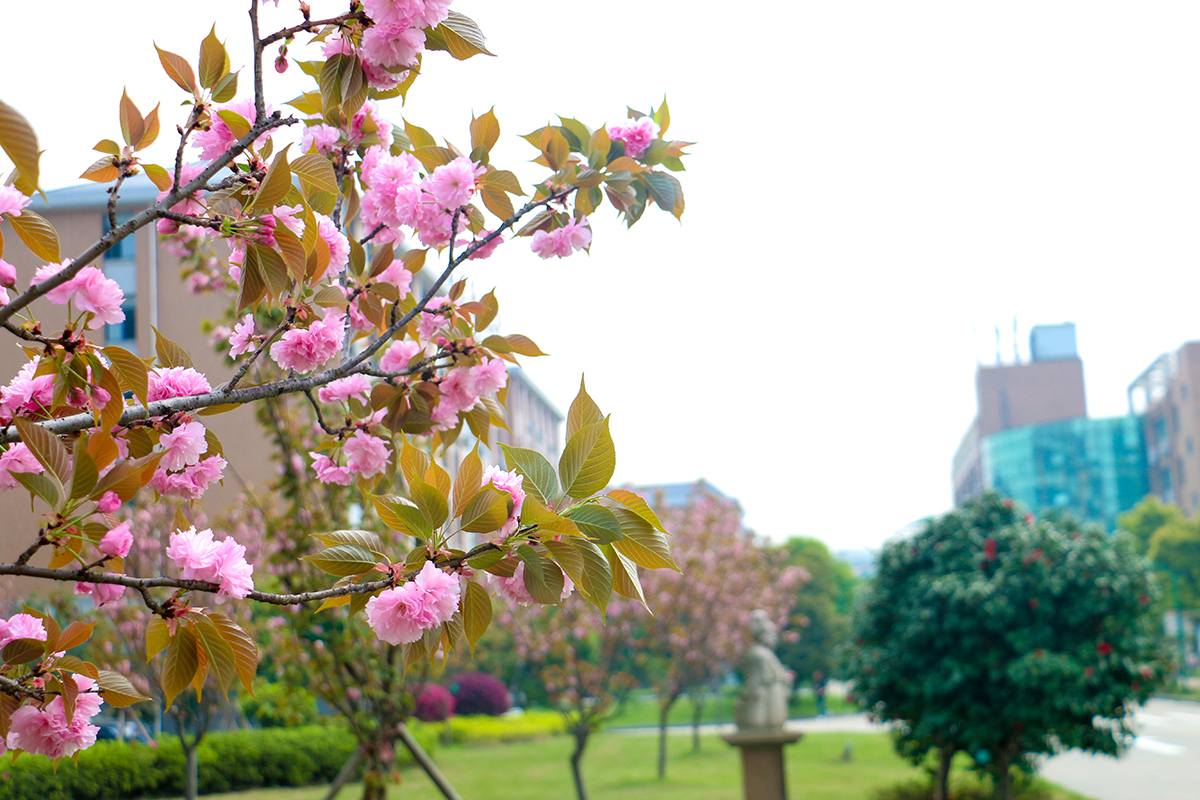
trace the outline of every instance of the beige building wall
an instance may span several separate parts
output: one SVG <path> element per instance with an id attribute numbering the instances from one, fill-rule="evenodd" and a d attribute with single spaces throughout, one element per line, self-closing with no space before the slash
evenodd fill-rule
<path id="1" fill-rule="evenodd" d="M 1160 358 L 1150 369 L 1158 368 L 1153 387 L 1145 386 L 1143 421 L 1151 493 L 1168 503 L 1175 503 L 1190 517 L 1200 513 L 1200 404 L 1194 394 L 1200 390 L 1200 342 L 1187 342 L 1178 351 Z"/>

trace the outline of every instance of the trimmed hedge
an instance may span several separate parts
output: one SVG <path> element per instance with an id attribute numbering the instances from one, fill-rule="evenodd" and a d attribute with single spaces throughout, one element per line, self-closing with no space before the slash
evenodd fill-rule
<path id="1" fill-rule="evenodd" d="M 533 740 L 566 733 L 566 725 L 563 716 L 559 712 L 540 710 L 529 710 L 522 714 L 497 717 L 482 715 L 464 716 L 454 715 L 449 721 L 452 742 L 458 744 L 489 744 Z M 429 730 L 435 728 L 432 724 L 421 727 Z"/>
<path id="2" fill-rule="evenodd" d="M 163 736 L 156 748 L 133 742 L 101 741 L 78 755 L 78 765 L 64 759 L 55 772 L 52 760 L 39 756 L 23 756 L 15 763 L 0 767 L 0 800 L 110 800 L 114 798 L 181 796 L 184 790 L 185 758 L 178 738 Z M 199 746 L 199 787 L 201 795 L 271 786 L 301 786 L 332 781 L 356 747 L 356 740 L 345 728 L 335 726 L 309 726 L 289 729 L 262 729 L 209 733 Z M 412 731 L 426 751 L 432 752 L 436 745 L 436 733 L 430 729 Z M 402 747 L 396 750 L 402 762 L 410 756 Z"/>

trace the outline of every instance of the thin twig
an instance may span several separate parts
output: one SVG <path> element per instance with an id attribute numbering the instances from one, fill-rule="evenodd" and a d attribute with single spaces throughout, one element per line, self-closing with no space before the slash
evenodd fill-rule
<path id="1" fill-rule="evenodd" d="M 321 20 L 307 21 L 299 25 L 283 29 L 261 40 L 261 45 L 265 47 L 277 41 L 288 38 L 292 38 L 296 33 L 305 32 L 311 32 L 316 29 L 330 25 L 343 26 L 348 22 L 356 20 L 361 21 L 367 19 L 365 12 L 358 11 L 345 14 L 338 17 Z"/>
<path id="2" fill-rule="evenodd" d="M 262 55 L 264 44 L 259 38 L 258 9 L 258 0 L 251 0 L 249 14 L 250 15 L 253 50 L 254 96 L 256 120 L 261 120 L 265 114 L 265 100 L 263 86 L 263 78 Z"/>
<path id="3" fill-rule="evenodd" d="M 127 161 L 123 159 L 118 161 L 118 175 L 113 186 L 107 190 L 110 196 L 107 205 L 107 216 L 111 230 L 117 227 L 116 214 L 116 206 L 120 188 L 123 182 L 128 175 L 129 166 Z"/>
<path id="4" fill-rule="evenodd" d="M 270 335 L 266 337 L 261 345 L 248 359 L 244 360 L 232 377 L 221 390 L 227 392 L 233 390 L 240 381 L 248 372 L 251 367 L 272 342 L 295 320 L 295 308 L 290 308 L 282 321 Z"/>
<path id="5" fill-rule="evenodd" d="M 347 426 L 340 429 L 336 429 L 330 426 L 325 422 L 323 414 L 317 401 L 314 397 L 311 389 L 304 392 L 304 394 L 307 398 L 315 412 L 318 424 L 326 433 L 332 436 L 339 436 L 355 426 Z"/>
<path id="6" fill-rule="evenodd" d="M 359 245 L 364 245 L 370 241 L 386 227 L 383 223 L 379 223 L 367 234 L 359 240 Z"/>

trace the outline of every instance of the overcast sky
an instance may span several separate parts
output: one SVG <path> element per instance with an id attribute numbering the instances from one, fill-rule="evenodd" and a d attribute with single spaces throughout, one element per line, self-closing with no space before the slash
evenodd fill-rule
<path id="1" fill-rule="evenodd" d="M 596 127 L 669 97 L 673 137 L 696 141 L 682 178 L 688 203 L 682 224 L 654 208 L 629 232 L 617 226 L 608 207 L 596 215 L 592 254 L 542 263 L 520 239 L 471 270 L 477 289 L 497 287 L 505 330 L 529 335 L 554 357 L 527 363 L 533 378 L 565 411 L 584 371 L 591 394 L 612 417 L 620 480 L 667 483 L 705 478 L 744 505 L 748 524 L 772 538 L 815 535 L 836 548 L 875 547 L 903 525 L 950 507 L 950 459 L 974 412 L 973 375 L 978 358 L 993 363 L 999 325 L 1004 359 L 1012 361 L 1014 318 L 1023 359 L 1031 324 L 1075 321 L 1093 417 L 1126 413 L 1125 388 L 1156 356 L 1200 335 L 1196 286 L 1200 121 L 1199 4 L 1184 2 L 918 2 L 681 3 L 658 0 L 606 3 L 458 0 L 453 7 L 479 21 L 497 57 L 458 62 L 433 52 L 405 107 L 390 100 L 386 109 L 465 146 L 470 115 L 495 106 L 506 139 L 492 160 L 533 180 L 544 174 L 521 164 L 534 153 L 517 138 L 562 113 Z M 161 100 L 164 135 L 151 153 L 167 164 L 171 122 L 184 119 L 181 92 L 162 74 L 150 40 L 191 60 L 213 20 L 237 67 L 249 64 L 247 2 L 150 3 L 55 2 L 53 38 L 6 23 L 0 58 L 0 96 L 31 119 L 41 138 L 44 188 L 69 185 L 98 155 L 87 149 L 100 138 L 119 138 L 117 107 L 123 84 L 144 113 Z M 302 76 L 295 68 L 267 84 L 276 101 L 297 95 Z M 299 19 L 293 0 L 265 12 L 264 29 Z M 312 0 L 316 16 L 339 14 L 339 4 Z"/>

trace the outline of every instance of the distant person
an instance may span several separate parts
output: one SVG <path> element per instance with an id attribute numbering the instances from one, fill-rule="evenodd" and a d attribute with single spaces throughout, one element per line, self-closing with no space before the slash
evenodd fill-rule
<path id="1" fill-rule="evenodd" d="M 826 683 L 822 671 L 814 671 L 812 678 L 814 691 L 816 700 L 817 716 L 822 717 L 826 716 L 827 712 L 825 696 L 826 692 Z"/>

